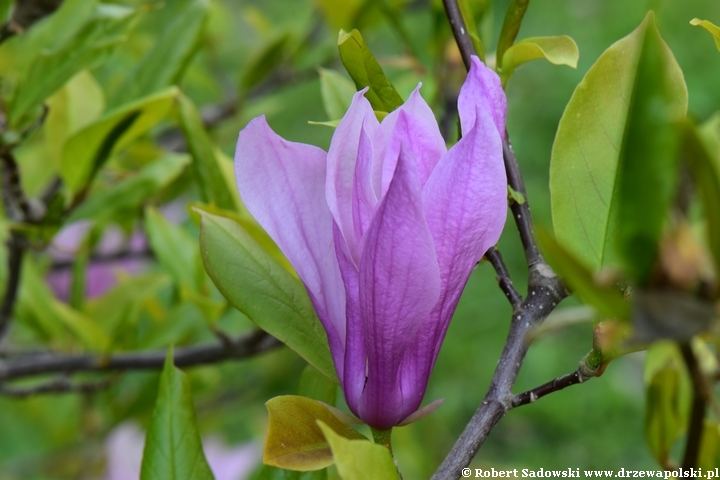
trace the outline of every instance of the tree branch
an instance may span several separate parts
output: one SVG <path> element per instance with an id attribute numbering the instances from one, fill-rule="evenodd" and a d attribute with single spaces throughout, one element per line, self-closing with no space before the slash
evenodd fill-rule
<path id="1" fill-rule="evenodd" d="M 698 461 L 704 427 L 704 422 L 707 405 L 706 398 L 706 388 L 704 378 L 690 343 L 685 342 L 680 344 L 680 351 L 687 367 L 693 388 L 693 397 L 687 434 L 686 444 L 681 467 L 687 469 L 696 468 Z"/>
<path id="2" fill-rule="evenodd" d="M 551 393 L 559 391 L 571 386 L 582 383 L 592 377 L 586 377 L 579 369 L 574 372 L 555 379 L 531 390 L 515 396 L 512 401 L 513 408 L 533 403 L 539 399 Z"/>
<path id="3" fill-rule="evenodd" d="M 13 231 L 10 236 L 7 242 L 7 254 L 8 274 L 4 292 L 0 306 L 0 345 L 7 334 L 9 324 L 13 315 L 14 308 L 17 298 L 19 287 L 23 260 L 25 249 L 23 244 L 24 240 L 21 235 Z"/>
<path id="4" fill-rule="evenodd" d="M 0 361 L 0 383 L 14 379 L 50 374 L 70 374 L 80 372 L 108 372 L 113 371 L 159 369 L 163 367 L 167 350 L 155 350 L 153 351 L 129 352 L 108 356 L 92 354 L 64 354 L 48 353 L 34 354 L 5 361 Z M 227 360 L 234 360 L 246 358 L 271 350 L 281 345 L 280 341 L 260 329 L 234 339 L 230 344 L 220 342 L 211 344 L 178 348 L 174 349 L 174 364 L 179 367 L 189 367 Z"/>
<path id="5" fill-rule="evenodd" d="M 508 184 L 511 188 L 525 197 L 524 203 L 514 202 L 510 206 L 524 249 L 529 271 L 527 298 L 514 304 L 513 298 L 518 300 L 506 284 L 500 286 L 515 306 L 508 336 L 489 387 L 487 394 L 451 450 L 431 479 L 436 480 L 457 478 L 461 470 L 469 464 L 491 431 L 500 420 L 513 406 L 515 398 L 511 392 L 528 349 L 526 338 L 529 331 L 541 323 L 569 292 L 545 261 L 540 253 L 534 238 L 532 222 L 523 179 L 507 134 L 503 146 L 503 154 Z M 463 22 L 456 0 L 443 0 L 446 13 L 466 66 L 470 66 L 470 58 L 474 51 Z M 499 277 L 509 278 L 500 262 L 493 262 Z M 495 255 L 491 251 L 489 260 Z"/>
<path id="6" fill-rule="evenodd" d="M 99 381 L 83 382 L 73 382 L 69 379 L 65 377 L 60 377 L 48 382 L 26 387 L 11 387 L 0 383 L 0 395 L 23 398 L 36 395 L 43 394 L 80 393 L 93 393 L 108 388 L 116 380 L 113 378 L 104 379 Z"/>
<path id="7" fill-rule="evenodd" d="M 513 307 L 514 308 L 518 306 L 522 301 L 522 298 L 515 288 L 509 274 L 500 252 L 496 247 L 492 247 L 486 252 L 485 257 L 493 266 L 496 272 L 496 278 L 501 289 L 503 291 Z"/>

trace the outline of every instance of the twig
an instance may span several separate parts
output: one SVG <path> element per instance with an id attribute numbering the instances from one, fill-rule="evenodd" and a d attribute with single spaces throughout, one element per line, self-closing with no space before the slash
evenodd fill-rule
<path id="1" fill-rule="evenodd" d="M 582 383 L 592 377 L 586 377 L 578 370 L 574 372 L 555 379 L 547 383 L 526 392 L 517 395 L 513 398 L 512 403 L 513 408 L 533 403 L 539 399 L 551 393 L 559 391 L 573 385 Z"/>
<path id="2" fill-rule="evenodd" d="M 80 393 L 93 393 L 110 387 L 116 379 L 112 378 L 89 382 L 73 382 L 69 379 L 65 377 L 60 377 L 48 382 L 26 387 L 12 387 L 4 384 L 0 384 L 0 395 L 23 398 L 36 395 L 43 394 Z"/>
<path id="3" fill-rule="evenodd" d="M 26 221 L 33 217 L 30 204 L 22 188 L 18 166 L 14 157 L 9 150 L 2 149 L 0 152 L 0 161 L 2 161 L 2 165 L 3 187 L 6 191 L 7 196 L 4 200 L 7 213 L 9 217 L 19 221 Z M 15 208 L 19 209 L 19 216 L 15 212 Z"/>
<path id="4" fill-rule="evenodd" d="M 471 64 L 471 57 L 474 53 L 474 47 L 471 39 L 468 34 L 468 31 L 461 14 L 457 0 L 443 0 L 443 5 L 450 23 L 453 34 L 460 51 L 465 66 L 469 71 Z"/>
<path id="5" fill-rule="evenodd" d="M 91 264 L 101 264 L 112 263 L 124 260 L 149 260 L 154 258 L 154 254 L 151 249 L 147 248 L 138 251 L 134 251 L 127 248 L 111 254 L 95 254 L 90 256 L 88 262 Z M 74 264 L 74 260 L 60 260 L 52 263 L 50 267 L 50 271 L 54 271 L 65 270 L 73 267 Z"/>
<path id="6" fill-rule="evenodd" d="M 681 467 L 687 469 L 691 469 L 697 466 L 704 426 L 704 422 L 707 405 L 704 379 L 696 358 L 692 350 L 690 343 L 680 343 L 680 349 L 681 353 L 687 367 L 693 387 L 693 397 L 689 425 L 687 431 L 687 439 Z"/>
<path id="7" fill-rule="evenodd" d="M 518 229 L 528 265 L 531 268 L 536 265 L 547 265 L 540 253 L 534 238 L 533 229 L 533 224 L 523 178 L 515 155 L 509 140 L 509 136 L 506 133 L 506 138 L 503 144 L 503 154 L 508 184 L 513 190 L 521 194 L 525 197 L 526 201 L 522 203 L 512 202 L 510 206 L 516 225 Z"/>
<path id="8" fill-rule="evenodd" d="M 528 349 L 525 339 L 528 332 L 540 323 L 567 294 L 563 285 L 547 266 L 541 264 L 532 268 L 530 274 L 530 293 L 513 314 L 510 330 L 487 394 L 451 450 L 431 479 L 435 480 L 456 478 L 461 469 L 468 465 L 486 439 L 490 432 L 500 420 L 513 406 L 512 389 Z"/>
<path id="9" fill-rule="evenodd" d="M 529 331 L 541 323 L 568 293 L 563 284 L 544 260 L 537 247 L 533 234 L 532 220 L 521 173 L 508 139 L 503 144 L 503 154 L 508 183 L 511 188 L 526 198 L 524 203 L 513 202 L 511 208 L 524 249 L 529 271 L 528 286 L 528 295 L 522 302 L 515 306 L 508 336 L 486 395 L 484 399 L 447 456 L 431 479 L 435 480 L 456 478 L 461 470 L 468 465 L 493 428 L 513 406 L 514 397 L 512 389 L 528 349 L 526 338 Z M 466 66 L 469 67 L 473 48 L 464 25 L 456 0 L 443 0 L 446 12 Z"/>
<path id="10" fill-rule="evenodd" d="M 8 275 L 0 307 L 0 342 L 1 344 L 7 333 L 8 327 L 12 318 L 15 304 L 17 299 L 22 267 L 22 263 L 25 250 L 23 243 L 24 239 L 21 235 L 13 231 L 10 236 L 7 242 L 7 251 Z"/>
<path id="11" fill-rule="evenodd" d="M 5 361 L 0 361 L 0 382 L 16 379 L 48 374 L 70 374 L 78 372 L 89 372 L 158 369 L 162 368 L 166 354 L 165 350 L 120 353 L 110 356 L 91 354 L 59 354 L 55 353 L 33 354 L 26 357 L 18 357 Z M 179 367 L 188 367 L 205 364 L 216 363 L 220 361 L 247 358 L 273 349 L 281 345 L 279 340 L 260 330 L 233 339 L 230 345 L 219 343 L 178 348 L 174 352 L 174 363 Z"/>
<path id="12" fill-rule="evenodd" d="M 522 297 L 517 291 L 514 286 L 500 252 L 496 247 L 492 247 L 486 252 L 485 257 L 493 266 L 496 272 L 496 278 L 501 289 L 505 294 L 513 307 L 517 307 L 522 301 Z"/>

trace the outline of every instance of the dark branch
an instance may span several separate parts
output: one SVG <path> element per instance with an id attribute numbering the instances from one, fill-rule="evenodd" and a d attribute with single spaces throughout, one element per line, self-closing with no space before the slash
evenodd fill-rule
<path id="1" fill-rule="evenodd" d="M 51 353 L 30 355 L 0 362 L 0 382 L 27 377 L 50 374 L 70 374 L 80 372 L 105 372 L 131 370 L 162 369 L 166 354 L 165 350 L 148 351 L 120 353 L 109 357 L 92 354 L 61 354 Z M 234 360 L 246 358 L 271 350 L 282 344 L 277 339 L 262 331 L 258 330 L 233 340 L 230 344 L 222 343 L 176 348 L 174 352 L 174 362 L 177 367 L 186 367 L 214 363 L 226 360 Z"/>
<path id="2" fill-rule="evenodd" d="M 525 340 L 529 331 L 540 323 L 567 294 L 566 290 L 560 281 L 546 265 L 537 265 L 530 270 L 530 293 L 514 312 L 508 336 L 499 360 L 488 391 L 484 399 L 447 456 L 432 478 L 434 480 L 457 478 L 458 472 L 468 465 L 486 439 L 490 432 L 500 420 L 513 406 L 514 397 L 512 393 L 512 389 L 529 346 Z"/>
<path id="3" fill-rule="evenodd" d="M 503 291 L 513 307 L 514 308 L 518 306 L 522 301 L 522 298 L 515 288 L 509 274 L 500 252 L 496 247 L 492 247 L 486 252 L 485 257 L 493 266 L 496 272 L 496 278 L 501 289 Z"/>
<path id="4" fill-rule="evenodd" d="M 468 31 L 461 14 L 457 0 L 443 0 L 443 4 L 452 29 L 453 35 L 458 46 L 466 69 L 470 70 L 471 60 L 471 56 L 475 54 L 474 47 L 471 39 L 468 34 Z"/>
<path id="5" fill-rule="evenodd" d="M 26 387 L 11 387 L 0 383 L 0 395 L 23 398 L 36 395 L 45 394 L 78 393 L 85 393 L 83 394 L 93 393 L 107 388 L 114 382 L 114 378 L 103 379 L 99 381 L 83 382 L 73 382 L 69 379 L 65 377 L 60 377 L 48 382 Z"/>
<path id="6" fill-rule="evenodd" d="M 582 383 L 591 377 L 586 377 L 579 370 L 555 379 L 547 383 L 526 392 L 517 395 L 513 398 L 512 403 L 513 408 L 533 403 L 539 399 L 551 393 L 559 391 L 571 386 Z"/>
<path id="7" fill-rule="evenodd" d="M 515 398 L 511 392 L 528 349 L 526 340 L 528 332 L 542 322 L 568 293 L 563 284 L 544 260 L 535 242 L 531 215 L 524 184 L 517 161 L 508 137 L 503 143 L 503 153 L 508 185 L 525 198 L 525 202 L 512 202 L 511 209 L 524 249 L 529 271 L 527 298 L 518 304 L 514 303 L 513 315 L 508 336 L 486 395 L 484 399 L 447 456 L 432 478 L 436 480 L 457 478 L 460 471 L 469 464 L 491 431 L 500 420 L 514 405 Z M 460 13 L 457 0 L 442 0 L 466 67 L 470 66 L 470 58 L 474 52 Z M 507 285 L 500 286 L 509 298 L 515 296 Z M 502 264 L 495 265 L 499 277 L 505 277 Z"/>
<path id="8" fill-rule="evenodd" d="M 8 217 L 21 222 L 33 218 L 30 202 L 23 191 L 17 162 L 11 152 L 3 149 L 0 153 L 0 160 L 2 163 L 2 169 L 4 196 L 4 204 Z"/>
<path id="9" fill-rule="evenodd" d="M 14 308 L 17 298 L 20 281 L 23 259 L 25 248 L 23 244 L 24 238 L 16 232 L 11 232 L 7 244 L 7 253 L 8 275 L 0 307 L 0 344 L 5 337 L 11 320 L 13 315 Z"/>
<path id="10" fill-rule="evenodd" d="M 687 431 L 687 439 L 681 467 L 687 469 L 696 468 L 698 461 L 704 427 L 704 422 L 707 405 L 707 395 L 705 381 L 703 375 L 691 346 L 690 343 L 680 343 L 680 349 L 681 353 L 687 367 L 693 388 L 693 399 L 691 409 L 689 425 Z"/>
<path id="11" fill-rule="evenodd" d="M 151 249 L 147 248 L 146 249 L 135 251 L 128 249 L 123 249 L 117 252 L 110 254 L 97 254 L 91 255 L 88 261 L 91 264 L 99 264 L 114 263 L 123 260 L 150 260 L 154 258 L 154 255 Z M 50 267 L 51 271 L 65 270 L 73 267 L 74 263 L 74 260 L 62 260 L 53 262 Z"/>
<path id="12" fill-rule="evenodd" d="M 540 253 L 534 238 L 533 225 L 531 214 L 524 183 L 515 154 L 510 143 L 509 137 L 506 133 L 506 138 L 503 144 L 503 153 L 508 184 L 513 190 L 521 194 L 525 199 L 524 203 L 512 202 L 510 207 L 516 224 L 518 229 L 528 265 L 531 268 L 536 265 L 546 265 L 546 264 Z"/>

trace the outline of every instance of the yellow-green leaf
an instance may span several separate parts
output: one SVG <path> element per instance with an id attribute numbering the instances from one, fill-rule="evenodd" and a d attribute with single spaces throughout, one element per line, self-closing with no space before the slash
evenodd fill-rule
<path id="1" fill-rule="evenodd" d="M 500 74 L 504 85 L 519 66 L 530 61 L 544 58 L 554 65 L 566 65 L 576 69 L 579 56 L 579 50 L 574 40 L 568 36 L 564 36 L 526 38 L 516 43 L 504 53 Z"/>
<path id="2" fill-rule="evenodd" d="M 691 25 L 695 26 L 699 26 L 703 28 L 709 32 L 713 37 L 716 46 L 719 51 L 720 49 L 720 28 L 707 20 L 702 20 L 695 18 L 690 21 Z"/>
<path id="3" fill-rule="evenodd" d="M 497 65 L 498 69 L 503 67 L 503 58 L 505 53 L 513 44 L 520 28 L 524 16 L 529 4 L 529 0 L 511 0 L 505 15 L 501 32 L 499 36 L 497 50 L 496 49 Z"/>
<path id="4" fill-rule="evenodd" d="M 367 479 L 380 480 L 399 480 L 398 472 L 388 448 L 381 445 L 375 444 L 366 439 L 356 440 L 339 435 L 334 429 L 322 422 L 318 422 L 332 450 L 332 454 L 340 476 L 342 480 L 363 480 Z"/>
<path id="5" fill-rule="evenodd" d="M 268 465 L 296 471 L 310 471 L 325 468 L 333 463 L 333 456 L 326 436 L 317 421 L 322 421 L 326 428 L 333 432 L 341 438 L 356 439 L 367 439 L 335 416 L 323 403 L 309 398 L 292 395 L 286 395 L 273 398 L 266 403 L 269 416 L 269 426 L 263 454 L 263 462 Z"/>
<path id="6" fill-rule="evenodd" d="M 366 45 L 359 31 L 354 29 L 349 33 L 341 30 L 339 35 L 338 44 L 341 60 L 347 71 L 355 83 L 358 90 L 369 87 L 368 93 L 364 94 L 375 110 L 390 112 L 402 105 L 403 101 L 393 85 L 387 78 L 381 67 Z"/>
<path id="7" fill-rule="evenodd" d="M 287 345 L 331 380 L 337 380 L 325 332 L 314 310 L 302 283 L 283 268 L 262 248 L 242 226 L 235 221 L 198 210 L 202 217 L 200 246 L 205 268 L 215 284 L 228 301 L 257 325 Z"/>
<path id="8" fill-rule="evenodd" d="M 605 266 L 617 266 L 620 259 L 618 242 L 620 191 L 624 190 L 626 223 L 623 234 L 624 257 L 628 263 L 637 262 L 631 272 L 636 279 L 646 272 L 647 264 L 654 259 L 656 248 L 651 244 L 656 240 L 676 173 L 673 166 L 675 136 L 672 127 L 674 117 L 684 114 L 687 106 L 687 92 L 681 71 L 671 52 L 660 38 L 651 13 L 636 30 L 607 49 L 590 69 L 576 89 L 560 121 L 552 152 L 550 171 L 550 186 L 553 223 L 557 239 L 594 272 Z M 620 189 L 620 171 L 628 172 L 627 181 Z M 661 114 L 652 119 L 651 105 L 658 105 Z M 638 250 L 641 244 L 644 250 L 631 260 L 629 253 Z M 646 182 L 642 186 L 639 170 L 647 174 Z M 631 205 L 634 199 L 643 207 L 642 216 L 638 206 Z"/>
<path id="9" fill-rule="evenodd" d="M 178 93 L 177 89 L 173 87 L 161 93 L 144 98 L 111 111 L 107 113 L 69 138 L 63 149 L 60 169 L 60 173 L 67 187 L 75 192 L 85 185 L 112 154 L 146 132 L 167 116 Z"/>

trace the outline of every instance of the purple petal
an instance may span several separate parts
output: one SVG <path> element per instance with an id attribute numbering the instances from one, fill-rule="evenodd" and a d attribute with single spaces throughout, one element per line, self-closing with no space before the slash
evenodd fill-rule
<path id="1" fill-rule="evenodd" d="M 339 375 L 346 400 L 351 411 L 358 415 L 360 400 L 365 384 L 367 360 L 364 334 L 359 302 L 359 276 L 357 267 L 351 257 L 338 226 L 333 222 L 333 232 L 335 240 L 335 249 L 345 288 L 346 300 L 346 330 L 344 366 L 343 374 Z"/>
<path id="2" fill-rule="evenodd" d="M 373 155 L 373 148 L 370 137 L 365 128 L 362 128 L 360 134 L 357 159 L 355 170 L 352 200 L 353 200 L 352 209 L 355 239 L 361 239 L 371 220 L 378 201 L 371 184 L 371 174 Z"/>
<path id="3" fill-rule="evenodd" d="M 498 241 L 505 222 L 507 210 L 507 186 L 502 154 L 502 140 L 488 111 L 478 108 L 473 128 L 456 144 L 440 162 L 428 180 L 423 191 L 423 197 L 427 221 L 435 243 L 442 281 L 440 300 L 412 347 L 416 360 L 407 362 L 407 369 L 420 369 L 414 374 L 420 378 L 429 374 L 462 291 L 474 266 L 482 257 L 486 251 Z M 433 361 L 427 365 L 424 359 L 429 357 Z M 428 356 L 427 351 L 434 351 L 434 356 Z"/>
<path id="4" fill-rule="evenodd" d="M 322 150 L 313 146 L 286 141 L 273 132 L 267 124 L 264 117 L 258 117 L 250 122 L 239 134 L 235 159 L 235 174 L 240 195 L 247 209 L 278 245 L 295 269 L 305 285 L 318 315 L 326 331 L 338 374 L 342 375 L 343 340 L 345 336 L 345 294 L 340 272 L 334 249 L 332 231 L 333 220 L 325 201 L 326 153 Z"/>
<path id="5" fill-rule="evenodd" d="M 374 140 L 375 156 L 373 167 L 373 180 L 376 193 L 385 193 L 394 174 L 401 144 L 411 152 L 417 161 L 417 169 L 421 187 L 424 184 L 437 163 L 447 150 L 436 120 L 432 111 L 420 94 L 421 83 L 419 84 L 404 104 L 384 118 Z M 405 117 L 405 123 L 399 122 L 400 117 Z"/>
<path id="6" fill-rule="evenodd" d="M 387 193 L 380 204 L 366 235 L 359 270 L 359 298 L 367 358 L 368 376 L 358 415 L 372 426 L 379 428 L 390 428 L 418 408 L 419 404 L 407 405 L 404 398 L 409 394 L 401 389 L 398 380 L 398 370 L 405 351 L 416 334 L 418 329 L 437 302 L 440 291 L 440 273 L 433 242 L 423 210 L 422 194 L 414 160 L 409 152 L 402 147 L 395 174 Z"/>
<path id="7" fill-rule="evenodd" d="M 499 76 L 491 69 L 485 66 L 477 57 L 473 55 L 471 67 L 465 82 L 461 89 L 458 100 L 458 107 L 463 136 L 467 135 L 475 123 L 477 109 L 481 109 L 489 113 L 500 136 L 504 139 L 507 109 L 507 103 L 505 94 L 503 90 Z"/>
<path id="8" fill-rule="evenodd" d="M 327 205 L 345 240 L 353 260 L 356 264 L 359 260 L 359 238 L 355 236 L 353 217 L 353 193 L 354 181 L 361 129 L 365 129 L 371 139 L 374 135 L 378 124 L 371 106 L 364 96 L 366 89 L 355 94 L 351 106 L 335 130 L 327 156 L 327 178 L 325 188 Z"/>

